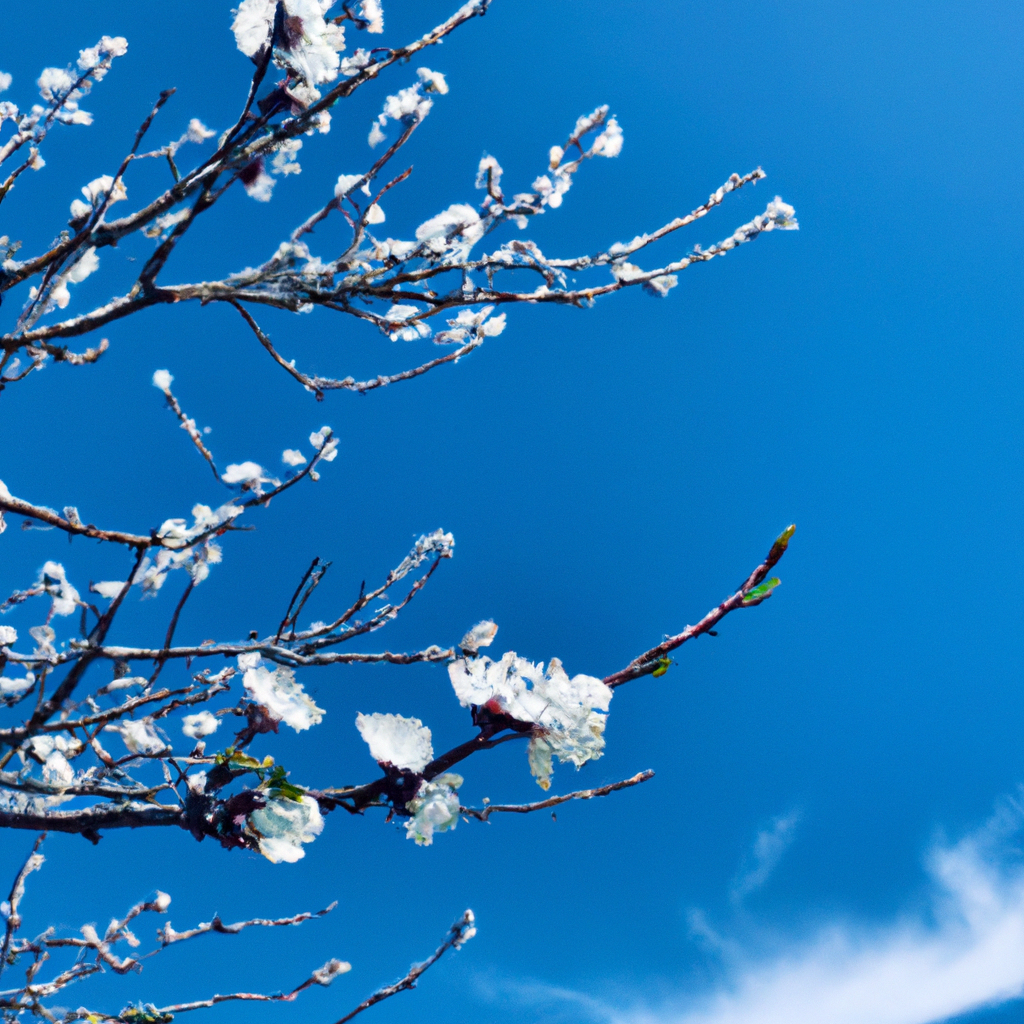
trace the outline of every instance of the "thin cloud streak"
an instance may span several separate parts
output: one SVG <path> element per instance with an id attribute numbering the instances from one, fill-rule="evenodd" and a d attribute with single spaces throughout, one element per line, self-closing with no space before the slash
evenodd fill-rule
<path id="1" fill-rule="evenodd" d="M 1000 854 L 1010 833 L 1021 826 L 1020 809 L 1010 804 L 981 830 L 952 847 L 935 849 L 927 861 L 931 884 L 930 912 L 872 929 L 838 924 L 824 929 L 808 942 L 796 944 L 782 955 L 759 962 L 730 955 L 725 981 L 715 992 L 655 1008 L 620 1010 L 610 1015 L 615 1024 L 863 1024 L 927 1024 L 1019 997 L 1024 991 L 1024 871 L 1019 863 L 1008 867 Z"/>
<path id="2" fill-rule="evenodd" d="M 733 903 L 740 903 L 745 897 L 763 886 L 792 842 L 795 834 L 795 829 L 801 817 L 800 811 L 793 811 L 786 815 L 774 819 L 771 827 L 758 833 L 752 851 L 748 867 L 734 882 L 731 892 Z"/>

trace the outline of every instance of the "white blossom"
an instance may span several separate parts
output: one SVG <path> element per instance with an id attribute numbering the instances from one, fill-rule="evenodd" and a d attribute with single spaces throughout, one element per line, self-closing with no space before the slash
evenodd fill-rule
<path id="1" fill-rule="evenodd" d="M 16 629 L 10 626 L 0 625 L 0 646 L 8 646 L 16 643 L 18 636 Z"/>
<path id="2" fill-rule="evenodd" d="M 333 461 L 337 456 L 338 439 L 333 434 L 332 428 L 325 425 L 319 431 L 311 433 L 309 437 L 309 442 L 320 455 L 320 461 L 329 462 Z"/>
<path id="3" fill-rule="evenodd" d="M 369 745 L 371 756 L 380 763 L 386 763 L 405 771 L 420 772 L 434 758 L 430 730 L 417 718 L 408 718 L 400 715 L 376 713 L 369 715 L 359 713 L 356 720 L 356 725 L 363 739 Z"/>
<path id="4" fill-rule="evenodd" d="M 491 186 L 494 190 L 499 190 L 503 169 L 496 159 L 490 156 L 485 156 L 479 162 L 477 175 L 475 181 L 476 189 L 487 189 L 488 175 L 490 176 Z"/>
<path id="5" fill-rule="evenodd" d="M 127 196 L 126 188 L 122 179 L 115 180 L 111 175 L 102 175 L 81 188 L 82 193 L 93 207 L 98 206 L 109 194 L 111 203 L 126 200 Z"/>
<path id="6" fill-rule="evenodd" d="M 551 659 L 546 673 L 542 664 L 534 664 L 508 651 L 498 663 L 485 657 L 457 660 L 449 666 L 450 679 L 462 706 L 476 705 L 534 726 L 529 752 L 530 767 L 543 789 L 550 785 L 551 757 L 580 766 L 587 761 L 601 757 L 604 745 L 603 733 L 612 692 L 600 679 L 580 674 L 570 679 L 557 658 Z"/>
<path id="7" fill-rule="evenodd" d="M 168 748 L 168 744 L 157 734 L 152 719 L 144 718 L 139 720 L 133 720 L 127 719 L 117 724 L 107 725 L 104 731 L 119 733 L 127 749 L 134 754 L 156 754 Z"/>
<path id="8" fill-rule="evenodd" d="M 620 154 L 623 143 L 623 133 L 616 119 L 612 117 L 607 122 L 604 129 L 593 142 L 591 149 L 592 154 L 608 157 L 615 157 Z"/>
<path id="9" fill-rule="evenodd" d="M 259 652 L 246 652 L 238 655 L 236 660 L 239 668 L 244 672 L 249 669 L 258 667 L 262 662 L 262 657 Z"/>
<path id="10" fill-rule="evenodd" d="M 293 467 L 303 465 L 307 461 L 305 457 L 299 450 L 293 449 L 285 449 L 282 454 L 282 462 L 287 465 Z"/>
<path id="11" fill-rule="evenodd" d="M 63 616 L 72 615 L 80 603 L 79 592 L 67 581 L 64 568 L 61 564 L 51 561 L 47 561 L 41 570 L 38 582 L 52 598 L 52 614 Z"/>
<path id="12" fill-rule="evenodd" d="M 182 138 L 191 143 L 198 144 L 209 138 L 213 137 L 216 133 L 212 130 L 208 128 L 197 118 L 192 118 L 189 122 L 186 134 Z"/>
<path id="13" fill-rule="evenodd" d="M 6 91 L 10 86 L 12 82 L 12 76 L 10 73 L 0 72 L 0 93 Z"/>
<path id="14" fill-rule="evenodd" d="M 463 783 L 463 778 L 456 773 L 446 773 L 429 782 L 424 779 L 416 795 L 406 806 L 413 814 L 411 820 L 406 823 L 407 837 L 414 840 L 418 845 L 427 846 L 432 844 L 433 834 L 455 828 L 459 818 L 460 802 L 457 790 Z"/>
<path id="15" fill-rule="evenodd" d="M 154 372 L 152 379 L 153 386 L 163 391 L 169 391 L 174 378 L 165 368 Z"/>
<path id="16" fill-rule="evenodd" d="M 302 141 L 298 139 L 290 139 L 282 143 L 275 153 L 271 163 L 274 173 L 286 175 L 291 174 L 300 174 L 302 169 L 297 160 L 297 153 L 302 147 Z"/>
<path id="17" fill-rule="evenodd" d="M 376 224 L 383 223 L 386 218 L 383 210 L 378 204 L 374 203 L 368 207 L 366 214 L 366 223 L 371 224 Z"/>
<path id="18" fill-rule="evenodd" d="M 121 591 L 125 585 L 125 581 L 102 581 L 90 584 L 90 591 L 108 599 L 114 599 Z"/>
<path id="19" fill-rule="evenodd" d="M 106 70 L 102 65 L 110 59 L 122 56 L 126 53 L 128 46 L 127 40 L 123 37 L 111 37 L 104 35 L 96 46 L 81 51 L 77 63 L 78 68 L 82 71 L 93 71 L 93 77 L 97 82 L 104 77 Z"/>
<path id="20" fill-rule="evenodd" d="M 363 175 L 354 175 L 343 174 L 338 177 L 334 190 L 334 194 L 336 198 L 341 198 L 353 190 L 363 179 Z"/>
<path id="21" fill-rule="evenodd" d="M 29 628 L 29 634 L 36 642 L 36 647 L 32 655 L 51 659 L 56 653 L 54 642 L 56 634 L 52 627 L 48 625 L 40 625 Z"/>
<path id="22" fill-rule="evenodd" d="M 362 0 L 360 7 L 362 17 L 369 22 L 366 28 L 366 32 L 379 34 L 383 32 L 383 13 L 380 0 Z"/>
<path id="23" fill-rule="evenodd" d="M 426 92 L 435 92 L 439 94 L 444 95 L 448 93 L 449 89 L 443 74 L 433 71 L 425 67 L 417 68 L 417 74 Z"/>
<path id="24" fill-rule="evenodd" d="M 220 478 L 229 485 L 239 484 L 257 494 L 262 494 L 262 484 L 269 483 L 275 486 L 279 485 L 280 481 L 266 475 L 264 470 L 259 464 L 249 461 L 238 464 L 229 464 Z"/>
<path id="25" fill-rule="evenodd" d="M 313 85 L 333 80 L 337 77 L 340 61 L 338 51 L 344 49 L 344 27 L 325 21 L 323 14 L 331 5 L 324 6 L 317 0 L 283 0 L 285 19 L 283 38 L 278 39 L 274 55 L 275 63 L 295 73 L 297 77 Z M 248 57 L 256 55 L 270 39 L 277 5 L 275 0 L 242 0 L 232 26 L 238 49 Z"/>
<path id="26" fill-rule="evenodd" d="M 267 708 L 274 717 L 283 721 L 297 732 L 308 729 L 321 721 L 324 713 L 304 691 L 302 684 L 296 682 L 292 668 L 278 666 L 273 672 L 261 665 L 244 670 L 243 684 L 253 700 Z"/>
<path id="27" fill-rule="evenodd" d="M 184 716 L 182 720 L 182 732 L 187 736 L 195 739 L 199 739 L 212 734 L 219 728 L 220 720 L 209 711 L 204 710 L 198 713 Z"/>
<path id="28" fill-rule="evenodd" d="M 765 215 L 770 219 L 772 227 L 784 230 L 798 230 L 799 226 L 795 216 L 795 211 L 792 206 L 783 202 L 780 196 L 776 196 L 767 206 Z M 764 230 L 771 230 L 767 226 Z"/>
<path id="29" fill-rule="evenodd" d="M 6 677 L 0 677 L 0 697 L 17 697 L 22 695 L 28 691 L 35 683 L 35 674 L 31 672 L 27 672 L 24 678 L 18 679 L 14 679 Z"/>
<path id="30" fill-rule="evenodd" d="M 164 892 L 157 890 L 154 898 L 151 903 L 155 911 L 159 913 L 165 913 L 172 901 L 170 895 Z"/>
<path id="31" fill-rule="evenodd" d="M 484 225 L 475 209 L 467 204 L 453 204 L 441 213 L 426 221 L 417 228 L 415 236 L 428 252 L 450 259 L 462 260 L 467 258 L 473 246 L 484 236 Z"/>
<path id="32" fill-rule="evenodd" d="M 312 842 L 323 831 L 323 819 L 316 801 L 312 797 L 304 795 L 299 802 L 283 796 L 266 798 L 265 806 L 252 812 L 247 819 L 249 830 L 257 839 L 260 853 L 273 863 L 294 863 L 305 856 L 302 844 Z"/>
<path id="33" fill-rule="evenodd" d="M 359 47 L 350 57 L 342 58 L 340 65 L 340 72 L 347 77 L 352 77 L 356 75 L 364 68 L 372 62 L 372 55 L 366 50 Z"/>
<path id="34" fill-rule="evenodd" d="M 463 637 L 459 645 L 462 650 L 468 653 L 475 653 L 482 647 L 490 646 L 494 641 L 498 628 L 497 624 L 490 620 L 483 620 L 471 628 Z"/>
<path id="35" fill-rule="evenodd" d="M 678 282 L 678 277 L 672 273 L 665 275 L 660 275 L 649 280 L 643 286 L 645 290 L 660 297 L 665 297 L 671 289 L 677 286 Z"/>
<path id="36" fill-rule="evenodd" d="M 316 984 L 326 987 L 330 985 L 333 980 L 340 975 L 346 973 L 351 970 L 351 964 L 347 962 L 341 961 L 333 958 L 321 967 L 312 973 L 312 977 Z"/>

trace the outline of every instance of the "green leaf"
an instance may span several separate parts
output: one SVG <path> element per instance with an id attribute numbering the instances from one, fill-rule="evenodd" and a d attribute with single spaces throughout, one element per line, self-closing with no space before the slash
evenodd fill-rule
<path id="1" fill-rule="evenodd" d="M 771 595 L 772 591 L 782 582 L 778 577 L 772 577 L 760 585 L 754 588 L 746 594 L 743 600 L 744 604 L 757 602 L 763 600 Z"/>
<path id="2" fill-rule="evenodd" d="M 663 657 L 658 659 L 657 658 L 656 667 L 651 674 L 657 678 L 666 674 L 673 660 L 667 657 Z"/>

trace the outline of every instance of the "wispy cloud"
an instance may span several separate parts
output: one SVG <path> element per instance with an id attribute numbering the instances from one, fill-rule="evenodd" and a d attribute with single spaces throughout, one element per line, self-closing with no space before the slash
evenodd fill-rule
<path id="1" fill-rule="evenodd" d="M 795 829 L 801 816 L 799 811 L 793 811 L 786 815 L 775 818 L 771 827 L 758 833 L 750 856 L 744 868 L 733 883 L 731 897 L 735 903 L 739 903 L 748 895 L 763 886 L 786 850 L 793 841 Z"/>
<path id="2" fill-rule="evenodd" d="M 767 957 L 759 957 L 732 941 L 713 936 L 724 966 L 723 979 L 712 991 L 681 993 L 670 1002 L 642 1005 L 642 996 L 630 1007 L 618 998 L 603 1002 L 552 988 L 544 993 L 550 1001 L 576 1006 L 577 1016 L 614 1024 L 930 1024 L 1021 996 L 1024 991 L 1024 866 L 1009 854 L 1009 838 L 1024 822 L 1020 807 L 1011 801 L 984 828 L 955 845 L 935 847 L 927 861 L 929 899 L 923 909 L 873 928 L 838 922 Z"/>

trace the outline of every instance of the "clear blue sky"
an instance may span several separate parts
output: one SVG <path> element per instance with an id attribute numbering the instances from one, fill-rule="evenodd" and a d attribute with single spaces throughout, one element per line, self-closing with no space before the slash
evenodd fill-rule
<path id="1" fill-rule="evenodd" d="M 168 280 L 197 280 L 260 262 L 343 174 L 368 166 L 367 131 L 386 94 L 408 84 L 421 63 L 446 74 L 450 87 L 407 149 L 414 175 L 388 198 L 388 232 L 398 238 L 452 202 L 474 201 L 473 173 L 484 152 L 498 157 L 514 190 L 527 187 L 579 115 L 607 102 L 626 133 L 622 156 L 586 166 L 562 207 L 530 225 L 544 252 L 567 256 L 626 240 L 693 208 L 729 176 L 763 166 L 769 176 L 664 248 L 665 258 L 727 236 L 777 193 L 796 207 L 801 232 L 766 236 L 718 261 L 688 269 L 668 299 L 619 294 L 591 309 L 510 308 L 507 330 L 457 366 L 362 397 L 334 393 L 319 407 L 269 362 L 232 310 L 167 307 L 109 327 L 111 350 L 95 368 L 52 367 L 0 395 L 0 476 L 15 494 L 57 507 L 75 503 L 86 520 L 140 531 L 222 496 L 148 381 L 165 366 L 220 460 L 272 464 L 324 422 L 343 437 L 342 455 L 313 487 L 259 515 L 256 534 L 236 535 L 181 621 L 181 639 L 240 636 L 271 625 L 313 554 L 335 561 L 319 601 L 333 608 L 398 561 L 414 537 L 441 525 L 456 535 L 456 554 L 398 621 L 370 639 L 393 649 L 452 642 L 484 615 L 501 624 L 497 647 L 602 677 L 725 598 L 789 521 L 799 525 L 774 599 L 682 650 L 671 672 L 616 692 L 602 761 L 554 776 L 559 792 L 655 769 L 652 783 L 557 815 L 462 825 L 420 850 L 380 818 L 329 818 L 324 834 L 293 867 L 159 831 L 52 839 L 27 908 L 32 926 L 106 919 L 157 887 L 173 894 L 173 925 L 341 905 L 328 919 L 274 936 L 220 937 L 166 953 L 139 977 L 88 983 L 112 1013 L 130 999 L 198 998 L 230 986 L 289 987 L 331 954 L 353 962 L 353 973 L 289 1006 L 208 1010 L 217 1021 L 331 1021 L 428 952 L 465 906 L 478 913 L 480 936 L 407 994 L 369 1012 L 380 1022 L 623 1020 L 845 1020 L 826 1001 L 840 991 L 863 1020 L 932 1021 L 974 1001 L 1002 1003 L 977 1021 L 1015 1020 L 1022 973 L 993 968 L 1001 954 L 1024 961 L 1024 885 L 1012 804 L 1024 779 L 1022 447 L 1024 440 L 1021 203 L 1024 20 L 1018 3 L 703 3 L 495 0 L 491 11 L 409 68 L 397 68 L 337 113 L 330 136 L 305 140 L 302 174 L 280 182 L 268 206 L 237 195 L 173 257 Z M 39 1 L 5 10 L 0 69 L 15 76 L 8 97 L 27 106 L 41 67 L 64 64 L 104 34 L 127 36 L 131 48 L 86 103 L 96 125 L 53 132 L 42 172 L 24 177 L 2 207 L 1 230 L 36 250 L 58 232 L 80 185 L 115 168 L 160 89 L 178 86 L 154 138 L 176 138 L 191 116 L 223 131 L 243 98 L 252 66 L 234 49 L 228 4 L 182 0 L 173 5 Z M 308 743 L 281 738 L 282 762 L 308 784 L 369 776 L 372 765 L 352 724 L 357 711 L 390 711 L 424 718 L 441 744 L 471 735 L 442 668 L 337 668 L 302 677 L 327 715 Z M 390 343 L 367 326 L 322 313 L 263 318 L 284 353 L 317 373 L 361 377 L 404 367 L 433 346 Z M 10 530 L 0 540 L 0 590 L 25 586 L 47 558 L 63 560 L 77 580 L 123 578 L 123 555 L 47 533 Z M 467 765 L 464 801 L 536 799 L 520 749 L 502 748 Z M 74 300 L 99 302 L 119 288 L 149 244 L 137 239 L 111 251 Z M 405 42 L 437 23 L 455 4 L 390 2 L 384 44 Z M 160 636 L 173 594 L 131 610 L 138 637 Z M 911 971 L 881 1013 L 874 967 Z M 0 864 L 9 875 L 31 837 L 3 835 Z M 128 183 L 131 200 L 158 186 L 155 166 Z M 963 978 L 942 966 L 966 950 L 979 957 Z"/>

